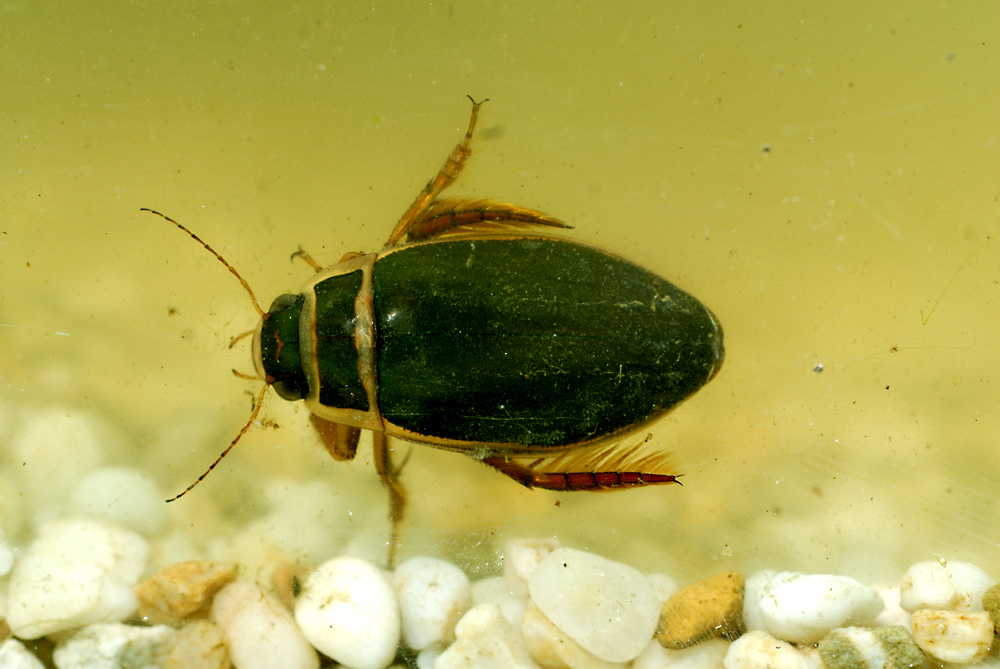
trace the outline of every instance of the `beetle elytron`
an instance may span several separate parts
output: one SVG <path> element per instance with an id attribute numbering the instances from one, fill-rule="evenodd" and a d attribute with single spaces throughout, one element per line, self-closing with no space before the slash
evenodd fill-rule
<path id="1" fill-rule="evenodd" d="M 256 371 L 265 383 L 250 419 L 219 459 L 175 500 L 199 483 L 255 421 L 268 386 L 286 400 L 304 400 L 320 436 L 335 459 L 353 459 L 362 428 L 372 431 L 375 467 L 390 494 L 392 530 L 389 564 L 393 558 L 406 496 L 389 457 L 387 437 L 397 437 L 467 454 L 528 487 L 558 490 L 603 490 L 678 482 L 675 475 L 655 471 L 667 465 L 663 453 L 639 457 L 639 446 L 623 448 L 620 437 L 670 410 L 714 377 L 724 358 L 721 327 L 710 311 L 695 298 L 647 270 L 601 250 L 538 231 L 569 226 L 544 214 L 497 201 L 439 199 L 439 195 L 455 181 L 470 155 L 470 145 L 481 104 L 474 101 L 467 134 L 396 225 L 381 252 L 348 254 L 340 263 L 324 269 L 302 250 L 298 254 L 318 271 L 298 295 L 282 294 L 265 314 L 247 284 L 223 258 L 184 226 L 159 213 L 205 246 L 241 281 L 262 317 L 252 339 Z"/>

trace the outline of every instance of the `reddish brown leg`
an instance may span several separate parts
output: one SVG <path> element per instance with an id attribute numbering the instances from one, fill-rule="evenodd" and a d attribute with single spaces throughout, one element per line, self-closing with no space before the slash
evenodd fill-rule
<path id="1" fill-rule="evenodd" d="M 680 483 L 677 475 L 656 474 L 639 472 L 603 471 L 595 472 L 562 472 L 552 473 L 540 471 L 501 456 L 486 457 L 481 461 L 527 487 L 561 491 L 599 491 L 639 487 L 650 485 L 672 483 Z"/>
<path id="2" fill-rule="evenodd" d="M 398 546 L 399 532 L 399 527 L 404 515 L 406 500 L 405 490 L 398 478 L 398 470 L 393 467 L 388 449 L 388 439 L 384 432 L 373 432 L 373 457 L 375 468 L 389 492 L 390 500 L 390 521 L 391 525 L 387 568 L 391 570 L 394 566 Z"/>
<path id="3" fill-rule="evenodd" d="M 396 245 L 405 237 L 415 222 L 419 220 L 421 214 L 441 192 L 455 181 L 471 153 L 470 144 L 480 107 L 486 100 L 477 103 L 470 96 L 473 106 L 467 132 L 462 142 L 455 147 L 438 173 L 424 188 L 397 224 L 386 243 L 387 247 Z"/>
<path id="4" fill-rule="evenodd" d="M 521 229 L 533 226 L 545 226 L 561 228 L 571 227 L 561 221 L 543 213 L 515 206 L 511 204 L 485 200 L 441 200 L 433 203 L 422 212 L 409 230 L 408 239 L 414 241 L 428 239 L 461 227 L 475 234 L 486 232 L 514 229 Z"/>

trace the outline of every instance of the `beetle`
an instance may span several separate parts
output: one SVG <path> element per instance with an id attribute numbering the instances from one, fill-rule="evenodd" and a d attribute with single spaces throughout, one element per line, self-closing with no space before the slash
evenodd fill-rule
<path id="1" fill-rule="evenodd" d="M 722 326 L 698 299 L 648 270 L 612 253 L 550 233 L 570 226 L 543 213 L 496 201 L 440 199 L 440 194 L 456 180 L 471 154 L 471 142 L 482 103 L 474 102 L 466 134 L 398 222 L 381 251 L 348 254 L 338 263 L 324 269 L 301 248 L 296 254 L 317 271 L 298 294 L 281 294 L 265 313 L 244 278 L 212 248 L 184 226 L 152 209 L 199 242 L 232 272 L 247 291 L 261 317 L 252 337 L 254 369 L 265 384 L 243 429 L 205 473 L 172 501 L 190 491 L 221 461 L 255 420 L 268 386 L 286 401 L 303 401 L 322 440 L 334 459 L 353 459 L 361 430 L 372 431 L 375 468 L 390 494 L 389 564 L 393 563 L 406 494 L 389 455 L 389 436 L 467 454 L 528 487 L 555 490 L 607 490 L 678 482 L 678 475 L 664 472 L 668 456 L 629 444 L 622 438 L 675 407 L 717 375 L 724 358 Z"/>

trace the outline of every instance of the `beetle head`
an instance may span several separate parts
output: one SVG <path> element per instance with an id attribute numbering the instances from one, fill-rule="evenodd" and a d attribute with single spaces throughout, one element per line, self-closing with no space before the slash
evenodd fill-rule
<path id="1" fill-rule="evenodd" d="M 303 371 L 299 347 L 299 319 L 304 299 L 303 295 L 284 294 L 274 300 L 267 313 L 263 315 L 254 334 L 253 345 L 253 358 L 258 375 L 274 388 L 280 397 L 286 400 L 300 400 L 309 394 L 309 386 Z"/>

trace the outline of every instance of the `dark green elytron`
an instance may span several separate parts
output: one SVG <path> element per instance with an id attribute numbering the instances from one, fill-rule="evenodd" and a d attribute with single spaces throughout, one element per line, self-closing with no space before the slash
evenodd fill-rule
<path id="1" fill-rule="evenodd" d="M 302 250 L 298 253 L 318 271 L 300 294 L 279 296 L 265 314 L 245 281 L 224 259 L 184 226 L 164 216 L 210 250 L 242 282 L 262 317 L 254 335 L 254 360 L 258 374 L 285 399 L 305 401 L 323 441 L 336 459 L 353 458 L 361 429 L 372 430 L 375 468 L 390 491 L 392 528 L 389 561 L 391 566 L 406 497 L 388 453 L 387 435 L 465 453 L 527 486 L 559 490 L 604 490 L 677 482 L 663 454 L 646 454 L 620 437 L 673 408 L 715 376 L 723 361 L 723 337 L 718 321 L 697 299 L 649 271 L 603 250 L 537 232 L 540 227 L 563 228 L 568 226 L 545 214 L 490 200 L 441 200 L 438 195 L 455 181 L 470 154 L 470 144 L 481 103 L 474 103 L 467 134 L 399 221 L 381 252 L 349 255 L 332 267 L 322 268 Z M 250 419 L 210 471 L 248 428 L 261 409 L 258 402 Z"/>
<path id="2" fill-rule="evenodd" d="M 698 300 L 656 275 L 614 255 L 570 241 L 522 234 L 502 236 L 456 237 L 393 247 L 320 273 L 299 296 L 281 296 L 265 323 L 261 339 L 263 373 L 287 399 L 306 398 L 312 413 L 331 422 L 378 430 L 393 436 L 483 454 L 537 453 L 590 443 L 643 424 L 682 401 L 714 376 L 722 359 L 722 335 L 715 318 Z M 374 392 L 366 392 L 359 366 L 361 358 L 373 362 Z M 359 342 L 372 348 L 359 356 Z M 271 320 L 285 325 L 270 329 Z"/>

